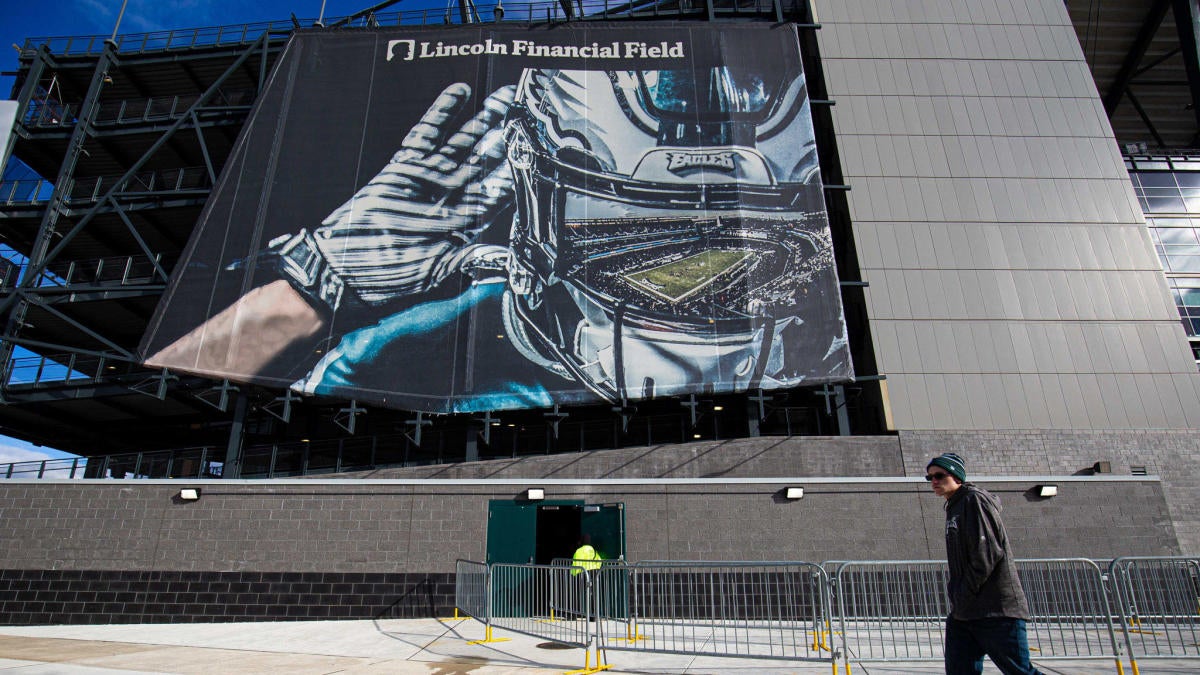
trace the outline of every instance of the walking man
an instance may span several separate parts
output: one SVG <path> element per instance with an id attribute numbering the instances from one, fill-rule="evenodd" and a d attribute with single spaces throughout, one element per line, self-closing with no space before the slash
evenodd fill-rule
<path id="1" fill-rule="evenodd" d="M 983 658 L 986 654 L 1003 673 L 1010 675 L 1042 675 L 1030 662 L 1025 623 L 1030 617 L 1026 598 L 1016 573 L 1015 564 L 1004 525 L 999 515 L 1001 505 L 996 497 L 966 481 L 965 461 L 957 454 L 946 453 L 932 459 L 926 467 L 926 480 L 931 482 L 933 492 L 946 500 L 946 541 L 949 575 L 950 614 L 947 619 L 945 641 L 945 668 L 947 675 L 975 675 L 983 672 Z"/>

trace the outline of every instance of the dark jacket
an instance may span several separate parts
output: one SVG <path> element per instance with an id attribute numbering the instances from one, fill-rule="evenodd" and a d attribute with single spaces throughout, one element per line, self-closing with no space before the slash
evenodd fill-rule
<path id="1" fill-rule="evenodd" d="M 951 606 L 951 617 L 961 620 L 1003 617 L 1028 620 L 1030 616 L 1026 599 L 1018 578 L 1004 525 L 999 515 L 1001 505 L 996 497 L 970 483 L 965 483 L 946 501 L 946 542 L 949 567 L 949 583 L 948 590 Z"/>

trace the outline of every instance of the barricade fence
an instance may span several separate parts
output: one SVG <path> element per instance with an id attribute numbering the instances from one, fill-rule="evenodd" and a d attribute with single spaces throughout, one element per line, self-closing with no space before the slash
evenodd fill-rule
<path id="1" fill-rule="evenodd" d="M 1113 560 L 1109 567 L 1110 580 L 1116 591 L 1116 603 L 1125 645 L 1135 672 L 1137 672 L 1137 659 L 1178 658 L 1200 659 L 1200 557 L 1123 557 Z"/>
<path id="2" fill-rule="evenodd" d="M 602 659 L 611 650 L 831 663 L 835 675 L 841 660 L 850 673 L 850 662 L 942 661 L 949 571 L 942 561 L 747 562 L 607 561 L 590 570 L 569 559 L 555 559 L 551 565 L 488 565 L 458 561 L 460 611 L 492 626 L 585 649 L 585 673 L 606 669 Z M 1014 561 L 1032 613 L 1027 632 L 1032 660 L 1110 660 L 1121 675 L 1126 657 L 1137 675 L 1139 658 L 1200 659 L 1200 557 L 1128 557 L 1116 559 L 1105 569 L 1088 559 L 1042 559 Z M 594 668 L 589 654 L 597 653 Z"/>
<path id="3" fill-rule="evenodd" d="M 489 619 L 488 609 L 489 599 L 489 567 L 484 563 L 458 559 L 456 564 L 455 608 L 457 612 L 461 612 L 467 616 L 487 623 Z"/>
<path id="4" fill-rule="evenodd" d="M 754 563 L 729 562 L 717 563 L 678 562 L 606 567 L 596 571 L 594 577 L 600 648 L 611 650 L 689 654 L 764 659 L 779 659 L 834 662 L 834 655 L 827 644 L 828 578 L 818 565 L 800 562 Z"/>
<path id="5" fill-rule="evenodd" d="M 545 565 L 491 564 L 490 569 L 490 619 L 493 626 L 571 646 L 588 649 L 592 646 L 593 640 L 590 618 L 592 589 L 590 575 L 582 568 Z M 556 595 L 574 591 L 581 596 L 576 602 L 582 611 L 572 617 L 556 617 L 551 615 L 551 604 Z"/>

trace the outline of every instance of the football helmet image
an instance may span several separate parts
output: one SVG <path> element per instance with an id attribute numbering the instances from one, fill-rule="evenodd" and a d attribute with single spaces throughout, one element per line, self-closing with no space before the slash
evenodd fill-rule
<path id="1" fill-rule="evenodd" d="M 508 289 L 503 301 L 505 327 L 517 348 L 529 359 L 609 401 L 709 392 L 776 388 L 853 377 L 803 72 L 726 66 L 698 70 L 600 71 L 534 69 L 523 72 L 504 132 L 517 205 L 509 240 Z"/>

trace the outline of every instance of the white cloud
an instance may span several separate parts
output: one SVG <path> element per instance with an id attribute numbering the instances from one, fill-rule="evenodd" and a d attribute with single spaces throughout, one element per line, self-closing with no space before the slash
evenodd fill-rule
<path id="1" fill-rule="evenodd" d="M 48 460 L 44 478 L 69 478 L 72 461 L 70 457 L 63 459 L 64 453 L 50 449 L 37 448 L 13 439 L 0 439 L 0 479 L 7 475 L 9 463 L 38 462 Z M 24 464 L 13 467 L 13 478 L 37 478 L 40 464 Z M 75 478 L 82 478 L 84 462 L 80 460 L 75 473 Z"/>

